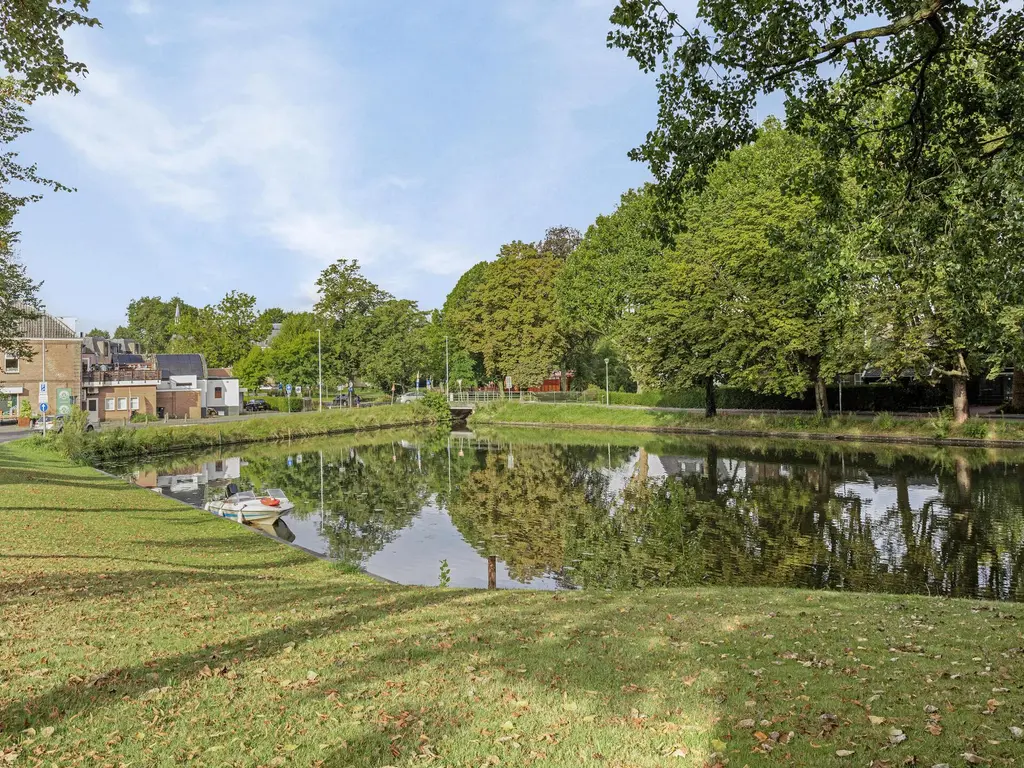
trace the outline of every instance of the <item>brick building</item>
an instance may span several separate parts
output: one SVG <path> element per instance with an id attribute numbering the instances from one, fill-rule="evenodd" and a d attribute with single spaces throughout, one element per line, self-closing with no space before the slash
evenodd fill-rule
<path id="1" fill-rule="evenodd" d="M 52 415 L 69 412 L 80 403 L 82 379 L 82 343 L 71 322 L 43 313 L 34 319 L 19 322 L 19 335 L 27 341 L 31 351 L 31 357 L 20 357 L 5 350 L 0 375 L 0 410 L 4 418 L 17 418 L 21 411 L 22 403 L 28 401 L 32 417 L 40 413 L 40 383 L 46 381 L 48 389 L 48 412 Z"/>

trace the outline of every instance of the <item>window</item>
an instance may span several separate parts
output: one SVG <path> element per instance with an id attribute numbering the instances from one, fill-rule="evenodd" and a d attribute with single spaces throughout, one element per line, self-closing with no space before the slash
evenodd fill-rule
<path id="1" fill-rule="evenodd" d="M 214 399 L 223 399 L 223 388 L 219 386 L 214 388 Z"/>
<path id="2" fill-rule="evenodd" d="M 14 374 L 19 373 L 20 367 L 19 362 L 19 358 L 12 353 L 6 352 L 4 354 L 4 372 L 7 374 Z"/>
<path id="3" fill-rule="evenodd" d="M 133 411 L 139 411 L 140 402 L 138 397 L 131 397 L 130 402 L 130 409 Z"/>
<path id="4" fill-rule="evenodd" d="M 113 397 L 105 398 L 105 403 L 104 407 L 106 411 L 111 411 L 115 410 L 115 400 Z"/>
<path id="5" fill-rule="evenodd" d="M 92 413 L 96 413 L 98 409 L 98 401 L 95 399 L 89 399 L 87 402 L 88 411 Z"/>
<path id="6" fill-rule="evenodd" d="M 117 410 L 122 411 L 127 409 L 127 398 L 123 397 L 119 397 L 117 400 Z"/>

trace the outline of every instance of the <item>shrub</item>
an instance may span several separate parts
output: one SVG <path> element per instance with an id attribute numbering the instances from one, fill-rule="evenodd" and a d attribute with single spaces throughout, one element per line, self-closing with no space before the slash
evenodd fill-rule
<path id="1" fill-rule="evenodd" d="M 84 452 L 84 447 L 88 438 L 86 431 L 88 424 L 88 414 L 79 408 L 72 408 L 70 412 L 64 416 L 61 432 L 51 432 L 47 439 L 51 438 L 57 451 L 66 457 L 74 459 Z"/>
<path id="2" fill-rule="evenodd" d="M 133 423 L 143 423 L 160 421 L 156 414 L 140 413 L 137 412 L 132 414 L 130 421 Z"/>
<path id="3" fill-rule="evenodd" d="M 983 420 L 974 419 L 967 422 L 960 427 L 960 431 L 963 436 L 974 439 L 984 439 L 988 438 L 990 429 L 990 424 Z"/>
<path id="4" fill-rule="evenodd" d="M 934 437 L 939 438 L 944 438 L 948 436 L 952 427 L 952 413 L 951 409 L 941 409 L 936 412 L 936 417 L 928 422 L 929 427 Z"/>
<path id="5" fill-rule="evenodd" d="M 873 418 L 873 424 L 879 431 L 890 431 L 896 428 L 898 423 L 896 418 L 890 412 L 882 412 Z"/>
<path id="6" fill-rule="evenodd" d="M 262 398 L 267 403 L 271 410 L 281 412 L 299 412 L 303 411 L 303 404 L 304 402 L 302 397 L 272 396 L 267 396 Z"/>
<path id="7" fill-rule="evenodd" d="M 297 414 L 287 417 L 207 423 L 184 426 L 155 426 L 144 429 L 114 428 L 84 434 L 78 443 L 65 442 L 62 451 L 69 459 L 85 463 L 101 463 L 184 450 L 196 450 L 231 444 L 299 438 L 385 427 L 429 423 L 436 420 L 425 409 L 408 406 L 361 408 Z"/>
<path id="8" fill-rule="evenodd" d="M 20 401 L 19 410 L 19 414 L 20 418 L 31 418 L 32 414 L 31 405 L 28 399 L 23 397 Z"/>
<path id="9" fill-rule="evenodd" d="M 451 411 L 447 398 L 443 392 L 437 391 L 427 391 L 422 398 L 417 401 L 414 405 L 417 410 L 425 411 L 429 418 L 440 425 L 450 427 L 452 420 Z"/>

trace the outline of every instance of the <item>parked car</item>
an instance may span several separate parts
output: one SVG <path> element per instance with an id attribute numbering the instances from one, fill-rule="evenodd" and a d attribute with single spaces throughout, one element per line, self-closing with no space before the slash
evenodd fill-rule
<path id="1" fill-rule="evenodd" d="M 408 404 L 413 403 L 424 397 L 423 393 L 416 391 L 405 393 L 398 398 L 398 402 L 402 404 Z"/>
<path id="2" fill-rule="evenodd" d="M 270 406 L 262 399 L 254 399 L 246 402 L 244 405 L 244 410 L 248 412 L 252 412 L 267 411 L 271 410 Z"/>
<path id="3" fill-rule="evenodd" d="M 47 416 L 45 423 L 45 432 L 61 433 L 64 428 L 64 416 L 61 415 Z M 32 428 L 42 433 L 44 430 L 44 422 L 42 418 L 38 418 Z M 91 423 L 87 423 L 85 427 L 85 432 L 91 432 L 95 430 L 95 426 Z"/>

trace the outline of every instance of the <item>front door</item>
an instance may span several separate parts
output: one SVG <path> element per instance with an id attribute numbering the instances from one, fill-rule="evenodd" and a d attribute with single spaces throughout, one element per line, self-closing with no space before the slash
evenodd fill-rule
<path id="1" fill-rule="evenodd" d="M 98 409 L 98 398 L 87 398 L 87 413 L 89 422 L 94 424 L 99 422 Z"/>

